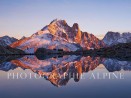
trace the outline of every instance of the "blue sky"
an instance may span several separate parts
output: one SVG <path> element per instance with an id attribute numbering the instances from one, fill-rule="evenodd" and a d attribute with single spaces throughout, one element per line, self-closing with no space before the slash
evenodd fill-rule
<path id="1" fill-rule="evenodd" d="M 52 21 L 52 20 L 57 18 L 66 20 L 69 25 L 72 27 L 73 23 L 78 23 L 82 31 L 86 31 L 90 33 L 92 33 L 96 35 L 106 35 L 104 34 L 108 31 L 131 32 L 131 0 L 0 0 L 0 36 L 7 35 L 19 38 L 23 36 L 29 36 L 36 32 Z"/>

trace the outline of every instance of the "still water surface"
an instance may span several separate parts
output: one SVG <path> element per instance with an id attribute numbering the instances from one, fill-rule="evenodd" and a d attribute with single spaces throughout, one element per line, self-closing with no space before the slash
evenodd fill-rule
<path id="1" fill-rule="evenodd" d="M 0 67 L 0 98 L 8 98 L 12 97 L 27 98 L 56 98 L 90 98 L 131 98 L 131 61 L 121 61 L 114 59 L 94 57 L 94 58 L 87 56 L 89 57 L 84 57 L 72 55 L 71 56 L 57 57 L 48 58 L 40 59 L 34 56 L 24 56 L 24 57 L 6 62 L 1 62 Z"/>

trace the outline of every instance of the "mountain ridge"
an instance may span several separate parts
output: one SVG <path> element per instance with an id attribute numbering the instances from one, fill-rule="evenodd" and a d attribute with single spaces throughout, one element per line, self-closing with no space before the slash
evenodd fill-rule
<path id="1" fill-rule="evenodd" d="M 121 34 L 122 33 L 116 32 L 108 31 L 102 40 L 103 40 L 103 41 L 107 46 L 111 46 L 121 43 L 130 43 L 131 41 L 131 33 L 129 32 L 125 32 Z"/>
<path id="2" fill-rule="evenodd" d="M 28 53 L 30 52 L 33 53 L 39 48 L 44 47 L 42 48 L 52 49 L 56 48 L 57 49 L 63 49 L 65 51 L 75 51 L 83 48 L 84 49 L 100 48 L 105 45 L 104 44 L 104 43 L 92 34 L 90 34 L 86 32 L 82 32 L 80 29 L 78 24 L 76 23 L 75 22 L 71 28 L 68 24 L 67 24 L 65 20 L 59 20 L 55 19 L 48 25 L 47 25 L 44 27 L 39 31 L 31 35 L 31 36 L 27 38 L 27 37 L 16 42 L 15 42 L 9 46 L 13 47 L 11 48 L 16 48 L 21 49 Z"/>
<path id="3" fill-rule="evenodd" d="M 6 42 L 7 43 L 0 46 L 6 46 L 10 45 L 10 47 L 15 48 L 21 49 L 22 50 L 28 53 L 33 53 L 39 48 L 56 49 L 62 49 L 65 51 L 73 51 L 82 50 L 99 49 L 105 47 L 107 47 L 115 45 L 121 43 L 127 43 L 131 42 L 131 33 L 128 33 L 130 32 L 119 34 L 121 33 L 117 32 L 108 31 L 102 40 L 98 39 L 97 37 L 92 34 L 90 34 L 87 32 L 85 32 L 81 31 L 80 27 L 79 27 L 78 23 L 75 23 L 71 26 L 69 26 L 65 20 L 61 20 L 55 19 L 52 21 L 47 25 L 37 32 L 33 34 L 29 37 L 23 37 L 19 40 L 14 38 L 11 38 L 7 36 L 5 37 L 3 35 L 3 38 L 2 43 Z M 7 39 L 5 42 L 4 38 L 7 38 Z M 2 36 L 0 39 L 1 40 Z M 12 41 L 13 39 L 13 43 Z"/>
<path id="4" fill-rule="evenodd" d="M 6 36 L 0 37 L 0 45 L 3 46 L 8 46 L 14 42 L 18 41 L 18 39 L 16 39 L 16 38 L 5 35 Z"/>

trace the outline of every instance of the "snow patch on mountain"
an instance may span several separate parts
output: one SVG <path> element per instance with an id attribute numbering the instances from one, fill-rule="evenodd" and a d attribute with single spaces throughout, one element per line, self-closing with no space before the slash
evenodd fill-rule
<path id="1" fill-rule="evenodd" d="M 60 37 L 54 35 L 49 32 L 48 28 L 45 28 L 43 31 L 39 31 L 31 36 L 29 39 L 30 40 L 28 40 L 23 43 L 22 43 L 17 47 L 15 48 L 21 49 L 28 53 L 33 53 L 39 48 L 44 47 L 42 48 L 52 49 L 56 48 L 65 50 L 66 51 L 75 51 L 80 48 L 78 47 L 74 44 L 68 42 L 64 39 Z"/>
<path id="2" fill-rule="evenodd" d="M 117 45 L 115 44 L 123 43 L 127 43 L 131 42 L 131 33 L 127 32 L 126 34 L 126 32 L 121 34 L 119 32 L 115 32 L 109 31 L 105 36 L 103 39 L 103 42 L 108 46 Z"/>
<path id="3" fill-rule="evenodd" d="M 18 41 L 17 40 L 16 38 L 7 36 L 2 36 L 4 37 L 0 37 L 0 45 L 3 46 L 7 46 L 13 43 L 14 42 Z"/>
<path id="4" fill-rule="evenodd" d="M 21 49 L 28 53 L 34 53 L 38 48 L 55 49 L 63 49 L 65 51 L 74 51 L 79 50 L 83 48 L 84 49 L 90 49 L 99 48 L 104 46 L 103 42 L 97 38 L 92 34 L 88 34 L 87 32 L 82 32 L 80 29 L 78 24 L 76 23 L 75 22 L 71 28 L 68 24 L 67 24 L 65 20 L 61 20 L 55 19 L 48 25 L 47 25 L 39 31 L 32 35 L 31 37 L 25 38 L 10 45 L 11 47 Z"/>

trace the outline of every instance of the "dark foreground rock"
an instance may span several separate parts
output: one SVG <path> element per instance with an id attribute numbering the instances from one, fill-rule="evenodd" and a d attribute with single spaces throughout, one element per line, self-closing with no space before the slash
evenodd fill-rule
<path id="1" fill-rule="evenodd" d="M 123 43 L 109 47 L 105 48 L 102 48 L 98 50 L 94 50 L 94 54 L 98 56 L 106 57 L 111 58 L 123 59 L 124 61 L 124 59 L 127 60 L 131 60 L 131 43 Z"/>
<path id="2" fill-rule="evenodd" d="M 2 55 L 4 56 L 0 56 L 0 64 L 4 62 L 9 62 L 9 61 L 17 59 L 23 57 L 25 55 Z"/>
<path id="3" fill-rule="evenodd" d="M 13 55 L 17 54 L 22 55 L 20 54 L 25 54 L 25 52 L 19 49 L 12 48 L 8 46 L 7 47 L 1 46 L 0 47 L 0 55 L 11 55 L 15 54 Z"/>

